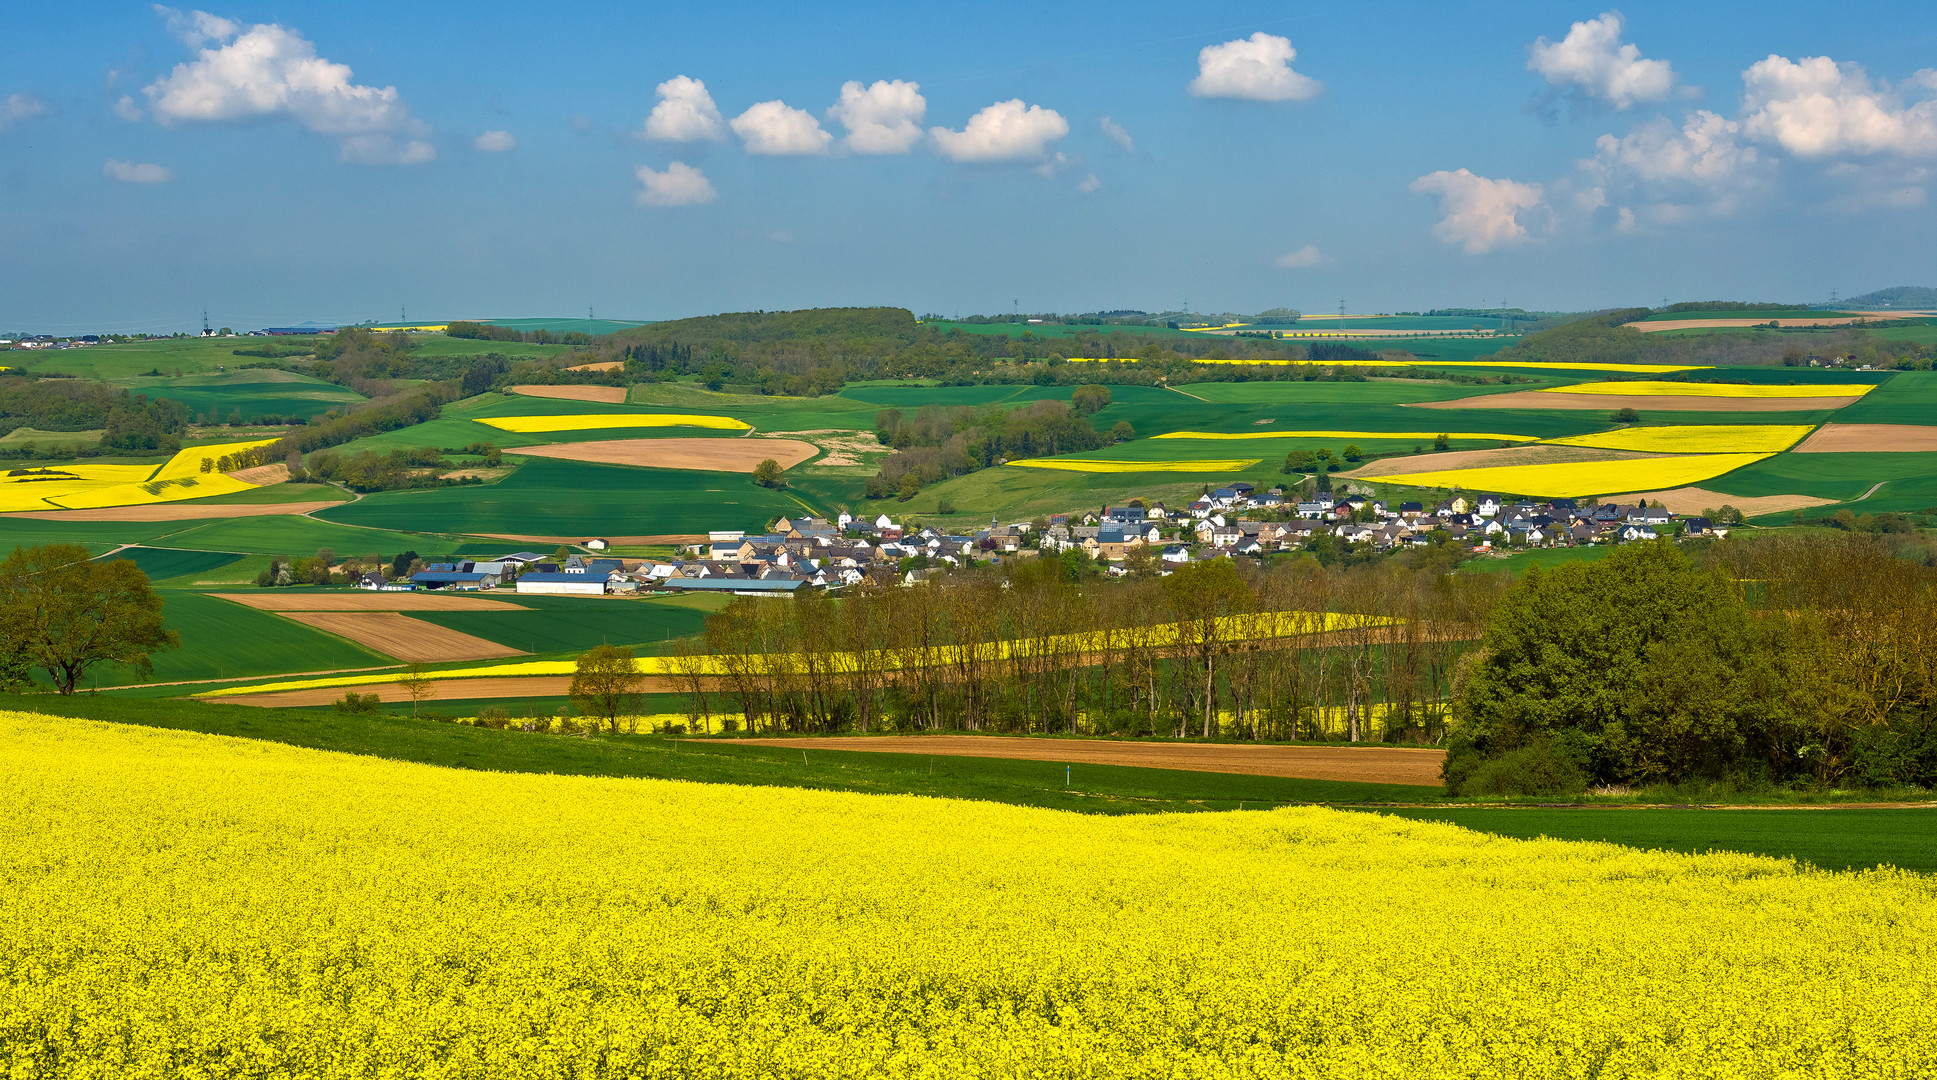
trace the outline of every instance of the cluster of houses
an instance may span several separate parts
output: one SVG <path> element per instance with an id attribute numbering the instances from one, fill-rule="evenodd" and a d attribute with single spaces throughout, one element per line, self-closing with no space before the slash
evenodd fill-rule
<path id="1" fill-rule="evenodd" d="M 373 571 L 357 583 L 367 589 L 472 590 L 510 588 L 523 595 L 626 595 L 642 593 L 721 593 L 735 595 L 791 595 L 803 588 L 837 588 L 866 582 L 910 584 L 951 566 L 1083 551 L 1113 574 L 1130 573 L 1128 564 L 1147 557 L 1163 569 L 1196 561 L 1304 549 L 1322 537 L 1383 551 L 1451 542 L 1477 551 L 1643 541 L 1669 536 L 1721 535 L 1705 517 L 1682 517 L 1643 503 L 1582 504 L 1570 499 L 1511 503 L 1494 496 L 1457 496 L 1431 507 L 1413 501 L 1390 505 L 1368 496 L 1323 494 L 1290 503 L 1281 489 L 1259 492 L 1250 484 L 1238 483 L 1209 492 L 1175 512 L 1161 502 L 1133 503 L 1078 515 L 1055 515 L 1044 521 L 989 526 L 961 535 L 928 528 L 908 532 L 884 514 L 871 521 L 844 513 L 832 520 L 810 517 L 779 519 L 765 535 L 725 530 L 684 548 L 678 558 L 640 560 L 571 555 L 561 559 L 523 551 L 488 560 L 433 564 L 397 583 Z M 582 545 L 597 553 L 609 547 L 602 539 Z"/>

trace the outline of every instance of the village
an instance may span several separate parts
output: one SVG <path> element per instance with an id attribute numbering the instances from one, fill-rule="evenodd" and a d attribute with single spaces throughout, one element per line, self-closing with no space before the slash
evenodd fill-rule
<path id="1" fill-rule="evenodd" d="M 1722 536 L 1729 530 L 1709 517 L 1676 515 L 1659 505 L 1566 499 L 1509 502 L 1495 495 L 1457 495 L 1431 507 L 1412 500 L 1393 505 L 1363 493 L 1317 493 L 1293 502 L 1280 487 L 1261 492 L 1244 482 L 1208 491 L 1182 509 L 1145 501 L 1003 525 L 995 521 L 966 535 L 895 522 L 889 515 L 779 518 L 764 535 L 726 529 L 682 546 L 678 558 L 640 559 L 608 556 L 610 542 L 595 537 L 578 545 L 590 554 L 517 552 L 491 559 L 434 563 L 392 579 L 376 569 L 361 575 L 358 587 L 381 591 L 515 589 L 518 594 L 591 596 L 694 593 L 789 597 L 803 589 L 830 590 L 861 584 L 912 585 L 955 568 L 1077 553 L 1103 575 L 1166 574 L 1180 565 L 1222 558 L 1257 559 L 1288 552 L 1386 553 L 1451 544 L 1478 557 L 1500 557 L 1513 551 Z M 1726 508 L 1715 516 L 1733 521 Z"/>

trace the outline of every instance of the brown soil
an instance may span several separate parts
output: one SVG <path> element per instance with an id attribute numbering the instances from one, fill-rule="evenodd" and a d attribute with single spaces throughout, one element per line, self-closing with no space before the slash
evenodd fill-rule
<path id="1" fill-rule="evenodd" d="M 517 454 L 595 463 L 749 473 L 763 460 L 773 458 L 785 469 L 808 459 L 820 451 L 806 442 L 780 439 L 705 438 L 648 438 L 548 444 L 515 449 Z"/>
<path id="2" fill-rule="evenodd" d="M 439 680 L 432 681 L 429 701 L 529 697 L 563 697 L 569 693 L 572 676 L 518 676 Z M 390 682 L 343 687 L 331 687 L 204 698 L 213 702 L 268 707 L 289 707 L 323 705 L 339 700 L 350 690 L 364 694 L 375 693 L 385 702 L 409 701 L 400 684 Z M 673 680 L 649 677 L 644 680 L 643 693 L 672 693 L 680 690 Z"/>
<path id="3" fill-rule="evenodd" d="M 37 511 L 0 514 L 0 519 L 13 518 L 71 521 L 156 522 L 305 514 L 339 505 L 333 501 L 287 503 L 200 505 L 192 503 L 161 503 L 133 506 L 59 511 Z"/>
<path id="4" fill-rule="evenodd" d="M 982 736 L 932 736 L 905 736 L 737 740 L 738 744 L 1016 759 L 1091 764 L 1105 764 L 1314 779 L 1439 786 L 1442 749 L 1346 748 L 1071 740 Z"/>
<path id="5" fill-rule="evenodd" d="M 517 385 L 509 388 L 514 393 L 534 397 L 609 403 L 624 403 L 628 391 L 623 387 L 611 387 L 568 385 Z"/>
<path id="6" fill-rule="evenodd" d="M 522 651 L 394 612 L 282 612 L 284 617 L 348 639 L 366 647 L 407 662 L 428 662 L 493 659 L 521 655 Z"/>
<path id="7" fill-rule="evenodd" d="M 268 486 L 285 482 L 290 478 L 287 463 L 275 463 L 232 472 L 225 474 L 242 482 L 260 486 Z"/>
<path id="8" fill-rule="evenodd" d="M 344 611 L 377 612 L 385 611 L 526 610 L 518 605 L 469 595 L 413 592 L 290 593 L 266 591 L 255 593 L 219 593 L 217 597 L 260 610 L 280 612 L 303 611 Z"/>
<path id="9" fill-rule="evenodd" d="M 1696 487 L 1684 487 L 1676 489 L 1637 493 L 1618 497 L 1623 502 L 1644 499 L 1652 505 L 1659 504 L 1675 514 L 1697 515 L 1706 510 L 1714 510 L 1730 504 L 1749 517 L 1833 504 L 1836 500 L 1797 495 L 1781 495 L 1758 497 L 1733 496 Z"/>
<path id="10" fill-rule="evenodd" d="M 1708 319 L 1694 318 L 1677 320 L 1643 321 L 1628 323 L 1626 327 L 1643 333 L 1702 328 L 1741 328 L 1766 325 L 1773 320 L 1780 327 L 1841 326 L 1857 322 L 1900 317 L 1905 313 L 1878 313 L 1863 316 L 1792 317 L 1768 319 L 1736 318 Z"/>
<path id="11" fill-rule="evenodd" d="M 618 536 L 602 537 L 615 546 L 681 545 L 705 542 L 710 538 L 705 534 L 658 534 L 639 536 Z M 472 534 L 494 539 L 554 546 L 576 546 L 593 537 L 583 536 L 546 536 L 523 534 Z"/>
<path id="12" fill-rule="evenodd" d="M 501 479 L 509 474 L 513 470 L 502 468 L 474 468 L 472 469 L 463 469 L 442 473 L 441 478 L 448 480 L 473 479 L 492 480 Z"/>
<path id="13" fill-rule="evenodd" d="M 607 361 L 570 366 L 567 370 L 578 371 L 607 371 L 623 367 L 624 361 Z"/>
<path id="14" fill-rule="evenodd" d="M 1485 450 L 1439 453 L 1386 458 L 1370 462 L 1356 470 L 1339 475 L 1347 478 L 1378 477 L 1447 470 L 1541 464 L 1601 461 L 1664 456 L 1650 453 L 1555 445 L 1531 445 Z"/>
<path id="15" fill-rule="evenodd" d="M 1434 409 L 1537 409 L 1611 412 L 1623 408 L 1633 408 L 1643 413 L 1654 412 L 1782 412 L 1839 409 L 1856 401 L 1856 397 L 1770 398 L 1743 398 L 1680 396 L 1577 394 L 1558 392 L 1523 391 L 1442 401 L 1411 403 L 1411 407 Z"/>
<path id="16" fill-rule="evenodd" d="M 817 466 L 855 466 L 867 464 L 865 455 L 890 453 L 892 448 L 882 446 L 872 434 L 846 429 L 819 429 L 799 432 L 762 432 L 760 438 L 784 438 L 791 437 L 807 439 L 828 453 L 816 463 Z"/>
<path id="17" fill-rule="evenodd" d="M 1793 450 L 1799 453 L 1867 452 L 1916 452 L 1937 451 L 1937 426 L 1874 424 L 1825 424 Z"/>

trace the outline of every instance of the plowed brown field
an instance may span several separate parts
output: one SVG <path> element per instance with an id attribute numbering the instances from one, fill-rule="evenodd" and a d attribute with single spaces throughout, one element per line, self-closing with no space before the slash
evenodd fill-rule
<path id="1" fill-rule="evenodd" d="M 227 593 L 213 594 L 220 598 L 261 610 L 278 612 L 307 611 L 512 610 L 525 610 L 518 605 L 474 596 L 437 593 L 402 592 L 283 593 L 265 592 L 239 594 Z"/>
<path id="2" fill-rule="evenodd" d="M 623 367 L 624 361 L 605 361 L 571 366 L 566 370 L 579 371 L 605 371 Z"/>
<path id="3" fill-rule="evenodd" d="M 1870 424 L 1825 424 L 1793 450 L 1799 453 L 1869 452 L 1920 452 L 1937 451 L 1937 426 Z"/>
<path id="4" fill-rule="evenodd" d="M 1733 506 L 1749 517 L 1833 504 L 1836 500 L 1798 495 L 1778 495 L 1758 497 L 1733 496 L 1696 487 L 1685 487 L 1676 489 L 1637 493 L 1618 497 L 1623 502 L 1644 499 L 1650 504 L 1663 506 L 1672 513 L 1686 515 L 1699 515 L 1705 510 L 1715 510 L 1725 505 Z"/>
<path id="5" fill-rule="evenodd" d="M 200 505 L 192 503 L 160 503 L 144 505 L 59 511 L 37 511 L 0 514 L 0 519 L 15 518 L 66 521 L 156 522 L 305 514 L 339 505 L 333 501 L 316 501 L 267 504 L 240 504 Z"/>
<path id="6" fill-rule="evenodd" d="M 364 646 L 408 662 L 426 662 L 491 659 L 522 655 L 523 651 L 393 612 L 309 612 L 281 611 L 284 617 L 348 639 Z"/>
<path id="7" fill-rule="evenodd" d="M 609 403 L 624 403 L 627 391 L 622 387 L 611 387 L 568 385 L 516 385 L 509 388 L 514 393 L 534 397 Z"/>
<path id="8" fill-rule="evenodd" d="M 1643 413 L 1654 412 L 1775 412 L 1829 410 L 1843 407 L 1857 401 L 1856 397 L 1758 398 L 1703 397 L 1699 396 L 1573 394 L 1561 392 L 1523 391 L 1442 401 L 1408 403 L 1413 407 L 1432 409 L 1543 409 L 1611 412 L 1623 408 L 1633 408 Z"/>
<path id="9" fill-rule="evenodd" d="M 1541 464 L 1603 461 L 1664 456 L 1651 453 L 1555 445 L 1530 445 L 1495 449 L 1402 456 L 1378 459 L 1350 472 L 1338 474 L 1346 478 L 1388 476 L 1445 470 Z"/>
<path id="10" fill-rule="evenodd" d="M 1444 752 L 1438 749 L 1348 748 L 1146 742 L 1127 742 L 940 735 L 738 740 L 743 744 L 863 751 L 981 757 L 1131 766 L 1314 779 L 1438 786 Z"/>
<path id="11" fill-rule="evenodd" d="M 549 444 L 518 448 L 512 453 L 584 462 L 668 468 L 751 473 L 761 460 L 773 458 L 785 469 L 813 457 L 819 450 L 810 444 L 796 440 L 727 438 L 649 438 Z"/>

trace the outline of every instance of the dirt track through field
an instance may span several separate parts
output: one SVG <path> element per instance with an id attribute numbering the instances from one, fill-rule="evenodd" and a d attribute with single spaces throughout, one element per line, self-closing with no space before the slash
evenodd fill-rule
<path id="1" fill-rule="evenodd" d="M 610 403 L 624 403 L 627 392 L 626 388 L 572 385 L 516 385 L 508 388 L 513 392 L 521 395 L 543 398 Z"/>
<path id="2" fill-rule="evenodd" d="M 1438 749 L 1352 748 L 1070 740 L 980 736 L 934 736 L 905 736 L 736 740 L 736 744 L 821 749 L 1000 758 L 1086 764 L 1101 764 L 1357 782 L 1438 786 L 1444 752 Z"/>
<path id="3" fill-rule="evenodd" d="M 549 444 L 517 448 L 510 453 L 584 462 L 666 468 L 749 473 L 763 460 L 773 458 L 785 469 L 813 457 L 819 450 L 808 443 L 783 439 L 695 438 L 650 438 Z"/>
<path id="4" fill-rule="evenodd" d="M 1484 450 L 1452 452 L 1383 458 L 1370 462 L 1356 470 L 1338 475 L 1345 478 L 1378 477 L 1447 470 L 1557 463 L 1593 462 L 1665 456 L 1651 453 L 1556 445 L 1532 445 Z"/>
<path id="5" fill-rule="evenodd" d="M 316 511 L 342 505 L 335 501 L 317 501 L 265 504 L 198 505 L 187 503 L 168 503 L 61 511 L 33 511 L 0 514 L 0 519 L 29 519 L 63 521 L 127 522 L 159 522 L 307 514 Z"/>
<path id="6" fill-rule="evenodd" d="M 211 595 L 260 610 L 279 612 L 302 611 L 436 611 L 527 610 L 519 605 L 473 596 L 436 593 L 403 592 L 286 593 L 265 591 L 260 593 L 216 593 Z"/>
<path id="7" fill-rule="evenodd" d="M 283 617 L 348 639 L 366 647 L 407 662 L 429 662 L 494 659 L 522 655 L 522 651 L 394 612 L 285 612 L 280 613 Z"/>
<path id="8" fill-rule="evenodd" d="M 1733 506 L 1749 517 L 1833 504 L 1836 500 L 1798 495 L 1780 495 L 1756 497 L 1734 496 L 1697 487 L 1684 487 L 1676 489 L 1637 493 L 1619 496 L 1617 501 L 1628 502 L 1644 499 L 1651 505 L 1661 505 L 1674 514 L 1698 515 L 1707 510 L 1716 510 L 1725 505 Z"/>
<path id="9" fill-rule="evenodd" d="M 1793 450 L 1798 453 L 1871 452 L 1920 452 L 1937 451 L 1937 426 L 1874 424 L 1825 424 Z"/>
<path id="10" fill-rule="evenodd" d="M 1441 401 L 1408 403 L 1409 407 L 1432 409 L 1537 409 L 1611 412 L 1623 408 L 1632 408 L 1644 414 L 1651 412 L 1783 412 L 1839 409 L 1856 401 L 1857 397 L 1744 398 L 1668 395 L 1573 394 L 1563 392 L 1521 391 Z"/>

